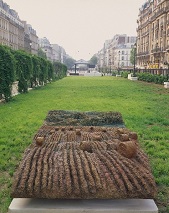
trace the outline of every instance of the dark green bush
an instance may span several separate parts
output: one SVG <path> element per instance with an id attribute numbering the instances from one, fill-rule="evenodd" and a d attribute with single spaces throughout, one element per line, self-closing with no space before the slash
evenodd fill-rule
<path id="1" fill-rule="evenodd" d="M 11 97 L 11 91 L 13 82 L 17 80 L 18 82 L 18 90 L 20 93 L 24 93 L 28 92 L 28 88 L 31 87 L 31 88 L 35 87 L 39 85 L 44 85 L 49 82 L 53 80 L 61 79 L 67 75 L 67 67 L 63 64 L 59 62 L 55 62 L 54 64 L 48 60 L 37 56 L 26 53 L 25 51 L 19 50 L 16 51 L 11 49 L 11 48 L 6 46 L 0 45 L 0 99 L 4 97 L 7 102 Z"/>
<path id="2" fill-rule="evenodd" d="M 67 73 L 67 69 L 66 65 L 63 64 L 59 62 L 55 62 L 53 63 L 54 71 L 54 78 L 55 80 L 64 78 L 65 76 L 66 78 Z"/>
<path id="3" fill-rule="evenodd" d="M 14 57 L 10 51 L 8 47 L 2 46 L 0 46 L 0 96 L 1 98 L 4 97 L 6 101 L 9 101 L 11 97 L 11 91 L 12 85 L 15 79 L 15 70 L 16 66 Z"/>
<path id="4" fill-rule="evenodd" d="M 32 61 L 33 67 L 31 79 L 30 78 L 31 84 L 31 88 L 33 88 L 33 87 L 38 85 L 38 81 L 40 73 L 40 58 L 34 55 L 32 57 Z"/>
<path id="5" fill-rule="evenodd" d="M 128 78 L 128 74 L 131 72 L 128 71 L 123 71 L 122 73 L 121 71 L 121 76 L 125 78 Z"/>
<path id="6" fill-rule="evenodd" d="M 153 82 L 157 84 L 163 84 L 164 82 L 168 80 L 167 77 L 167 76 L 158 75 L 154 75 L 149 73 L 138 73 L 137 76 L 138 76 L 138 80 L 143 81 L 149 82 Z"/>
<path id="7" fill-rule="evenodd" d="M 28 92 L 28 88 L 30 84 L 30 82 L 32 75 L 33 71 L 33 67 L 31 55 L 26 53 L 27 52 L 19 51 L 15 51 L 14 55 L 16 62 L 16 75 L 18 82 L 18 90 L 21 94 L 22 92 L 24 93 Z"/>

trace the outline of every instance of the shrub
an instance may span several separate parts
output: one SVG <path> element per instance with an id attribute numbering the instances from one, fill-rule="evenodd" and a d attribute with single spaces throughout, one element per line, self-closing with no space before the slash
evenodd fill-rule
<path id="1" fill-rule="evenodd" d="M 20 93 L 24 93 L 28 92 L 29 87 L 33 88 L 35 86 L 40 85 L 44 85 L 48 82 L 50 82 L 54 79 L 55 80 L 60 79 L 66 76 L 67 72 L 67 67 L 63 64 L 59 62 L 55 62 L 54 64 L 48 60 L 44 58 L 29 54 L 22 50 L 16 50 L 18 51 L 13 50 L 9 47 L 1 45 L 0 46 L 0 99 L 4 97 L 7 102 L 11 97 L 11 90 L 13 82 L 17 80 L 18 82 L 18 90 Z"/>
<path id="2" fill-rule="evenodd" d="M 33 67 L 31 79 L 30 78 L 31 84 L 31 88 L 33 88 L 33 87 L 38 85 L 38 83 L 40 72 L 40 61 L 39 57 L 38 57 L 34 55 L 32 57 L 32 61 Z"/>
<path id="3" fill-rule="evenodd" d="M 55 62 L 53 63 L 54 71 L 54 76 L 55 80 L 60 79 L 61 79 L 67 75 L 67 69 L 66 65 L 63 64 L 59 62 Z"/>
<path id="4" fill-rule="evenodd" d="M 12 85 L 15 79 L 15 70 L 16 66 L 14 57 L 13 56 L 8 48 L 4 46 L 0 46 L 0 97 L 4 96 L 5 100 L 5 101 L 9 101 L 11 97 L 11 91 Z"/>
<path id="5" fill-rule="evenodd" d="M 16 62 L 16 74 L 18 82 L 18 90 L 21 94 L 22 91 L 24 93 L 28 92 L 28 89 L 32 75 L 33 67 L 31 55 L 28 54 L 24 52 L 19 50 L 20 51 L 15 51 L 14 55 Z"/>
<path id="6" fill-rule="evenodd" d="M 138 80 L 149 82 L 153 82 L 157 84 L 163 84 L 166 80 L 167 82 L 167 76 L 158 75 L 154 75 L 149 73 L 138 73 Z"/>
<path id="7" fill-rule="evenodd" d="M 128 74 L 131 72 L 127 71 L 123 71 L 121 74 L 122 77 L 127 78 L 128 78 Z"/>

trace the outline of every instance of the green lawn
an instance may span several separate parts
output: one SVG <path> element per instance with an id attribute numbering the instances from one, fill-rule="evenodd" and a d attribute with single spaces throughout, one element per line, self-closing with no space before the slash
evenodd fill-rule
<path id="1" fill-rule="evenodd" d="M 165 89 L 162 85 L 149 84 L 144 82 L 134 82 L 126 79 L 113 77 L 68 77 L 38 89 L 33 90 L 26 94 L 15 96 L 12 101 L 6 104 L 0 104 L 0 213 L 6 213 L 11 200 L 10 196 L 10 192 L 12 181 L 12 177 L 17 165 L 21 159 L 24 149 L 30 144 L 35 133 L 42 124 L 49 110 L 57 109 L 64 110 L 95 111 L 117 111 L 121 112 L 127 128 L 138 133 L 140 143 L 145 152 L 149 155 L 150 161 L 159 191 L 156 203 L 160 209 L 160 213 L 165 212 L 169 212 L 169 104 L 169 90 Z"/>

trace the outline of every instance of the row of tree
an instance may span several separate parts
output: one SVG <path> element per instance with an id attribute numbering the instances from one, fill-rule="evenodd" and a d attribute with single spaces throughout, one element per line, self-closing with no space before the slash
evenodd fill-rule
<path id="1" fill-rule="evenodd" d="M 40 85 L 44 85 L 48 83 L 49 82 L 65 77 L 67 73 L 67 67 L 59 62 L 56 62 L 52 63 L 46 59 L 35 55 L 32 55 L 20 50 L 15 51 L 10 48 L 6 46 L 0 45 L 0 99 L 3 98 L 7 101 L 11 100 L 11 94 L 12 86 L 15 81 L 18 81 L 18 92 L 20 93 L 24 93 L 28 92 L 28 87 L 32 88 Z"/>

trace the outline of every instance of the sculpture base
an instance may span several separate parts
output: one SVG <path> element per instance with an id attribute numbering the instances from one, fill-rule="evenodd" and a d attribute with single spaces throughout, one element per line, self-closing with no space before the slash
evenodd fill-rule
<path id="1" fill-rule="evenodd" d="M 158 209 L 154 201 L 150 199 L 137 199 L 115 200 L 64 200 L 66 199 L 60 200 L 39 199 L 23 198 L 14 198 L 9 207 L 9 213 L 64 213 L 83 213 L 81 212 L 89 213 L 93 213 L 91 212 L 98 213 L 151 213 L 158 213 Z"/>

